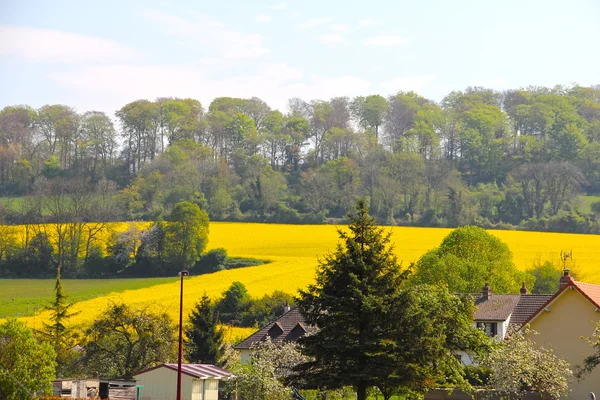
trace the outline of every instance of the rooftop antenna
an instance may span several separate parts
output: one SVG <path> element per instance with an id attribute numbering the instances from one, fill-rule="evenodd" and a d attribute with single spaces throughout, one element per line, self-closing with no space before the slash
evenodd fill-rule
<path id="1" fill-rule="evenodd" d="M 566 267 L 566 263 L 567 259 L 571 259 L 572 261 L 572 250 L 569 252 L 563 252 L 561 249 L 561 258 L 563 265 L 563 270 L 567 269 Z"/>

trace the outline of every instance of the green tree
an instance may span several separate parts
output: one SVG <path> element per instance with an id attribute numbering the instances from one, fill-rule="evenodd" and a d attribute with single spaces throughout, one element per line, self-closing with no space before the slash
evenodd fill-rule
<path id="1" fill-rule="evenodd" d="M 69 312 L 74 303 L 68 303 L 61 281 L 60 266 L 57 269 L 55 288 L 55 298 L 53 302 L 44 308 L 50 311 L 50 324 L 46 323 L 44 325 L 45 329 L 43 333 L 48 338 L 56 353 L 57 357 L 57 370 L 58 376 L 66 376 L 75 363 L 77 355 L 73 349 L 74 343 L 74 333 L 66 325 L 70 317 L 79 314 L 77 313 Z"/>
<path id="2" fill-rule="evenodd" d="M 559 280 L 562 274 L 560 269 L 555 266 L 551 261 L 544 261 L 543 263 L 539 262 L 534 265 L 528 272 L 535 277 L 535 282 L 531 292 L 534 294 L 549 294 L 557 292 L 559 288 Z"/>
<path id="3" fill-rule="evenodd" d="M 22 322 L 13 319 L 9 319 L 0 326 L 0 398 L 8 400 L 19 400 L 31 398 L 35 393 L 52 394 L 51 385 L 52 381 L 55 377 L 56 355 L 49 342 L 39 342 L 35 339 L 31 330 Z"/>
<path id="4" fill-rule="evenodd" d="M 185 331 L 185 356 L 188 361 L 192 363 L 203 363 L 221 365 L 223 360 L 224 349 L 223 338 L 223 329 L 218 326 L 218 315 L 210 299 L 205 292 L 200 301 L 196 304 L 189 317 L 189 323 Z"/>
<path id="5" fill-rule="evenodd" d="M 374 219 L 369 216 L 365 201 L 359 201 L 356 207 L 356 214 L 349 214 L 349 233 L 340 230 L 339 235 L 343 243 L 339 244 L 335 253 L 328 255 L 321 261 L 317 271 L 316 282 L 300 292 L 298 304 L 307 324 L 315 326 L 318 331 L 301 339 L 302 353 L 313 360 L 298 366 L 296 380 L 304 385 L 329 389 L 352 385 L 357 386 L 358 400 L 365 400 L 368 387 L 376 385 L 381 379 L 380 362 L 388 349 L 380 330 L 407 274 L 402 272 L 389 244 L 391 236 L 375 226 Z"/>
<path id="6" fill-rule="evenodd" d="M 174 336 L 175 326 L 166 313 L 160 314 L 154 313 L 147 309 L 133 309 L 124 304 L 112 304 L 101 315 L 86 331 L 87 342 L 84 347 L 83 361 L 89 376 L 111 378 L 130 378 L 136 372 L 161 363 L 170 362 L 176 359 L 176 340 Z"/>
<path id="7" fill-rule="evenodd" d="M 231 285 L 223 294 L 223 297 L 216 303 L 216 310 L 218 311 L 221 322 L 239 326 L 247 313 L 252 303 L 252 300 L 249 295 L 245 286 L 240 281 L 234 281 Z"/>
<path id="8" fill-rule="evenodd" d="M 512 261 L 512 253 L 507 245 L 494 236 L 483 229 L 473 226 L 468 226 L 455 229 L 449 235 L 445 237 L 440 246 L 427 252 L 417 261 L 415 272 L 411 279 L 413 283 L 418 284 L 447 285 L 449 291 L 457 293 L 478 293 L 485 284 L 489 283 L 496 293 L 518 293 L 522 282 L 526 282 L 529 287 L 533 287 L 533 276 L 518 270 Z"/>
<path id="9" fill-rule="evenodd" d="M 415 395 L 419 398 L 435 385 L 452 385 L 468 390 L 470 386 L 463 376 L 463 366 L 455 356 L 456 351 L 465 351 L 479 358 L 490 350 L 491 342 L 482 331 L 475 328 L 472 320 L 475 310 L 473 300 L 466 296 L 460 297 L 450 293 L 446 288 L 429 285 L 420 285 L 400 291 L 388 313 L 387 318 L 380 328 L 383 333 L 378 337 L 385 338 L 386 350 L 379 358 L 379 378 L 377 386 L 386 400 L 395 394 Z"/>
<path id="10" fill-rule="evenodd" d="M 180 202 L 175 205 L 167 220 L 168 222 L 165 227 L 165 256 L 168 263 L 179 268 L 191 268 L 198 259 L 206 246 L 208 242 L 209 221 L 207 213 L 196 205 L 188 202 Z"/>

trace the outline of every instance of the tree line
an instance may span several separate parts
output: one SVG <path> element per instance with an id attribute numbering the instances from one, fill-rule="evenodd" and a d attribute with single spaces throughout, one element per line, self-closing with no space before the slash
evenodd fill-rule
<path id="1" fill-rule="evenodd" d="M 357 198 L 367 198 L 372 212 L 381 223 L 432 226 L 455 226 L 471 224 L 487 227 L 580 232 L 599 232 L 596 214 L 581 212 L 573 200 L 578 193 L 600 194 L 600 86 L 576 86 L 532 87 L 501 92 L 479 87 L 449 93 L 439 104 L 412 92 L 400 92 L 387 98 L 375 95 L 314 100 L 289 99 L 287 113 L 272 109 L 259 98 L 244 99 L 225 97 L 215 98 L 206 110 L 198 100 L 171 98 L 134 101 L 122 107 L 113 117 L 93 110 L 82 114 L 67 105 L 47 105 L 37 109 L 26 106 L 9 106 L 0 111 L 0 196 L 27 196 L 39 194 L 48 181 L 79 179 L 94 185 L 104 181 L 114 185 L 121 218 L 155 220 L 181 201 L 195 202 L 215 220 L 323 223 L 330 219 L 342 219 Z M 5 200 L 1 212 L 6 223 L 19 223 L 24 217 L 21 209 L 27 197 L 12 202 Z M 50 219 L 45 209 L 36 216 L 41 221 Z M 600 203 L 593 210 L 600 212 Z"/>

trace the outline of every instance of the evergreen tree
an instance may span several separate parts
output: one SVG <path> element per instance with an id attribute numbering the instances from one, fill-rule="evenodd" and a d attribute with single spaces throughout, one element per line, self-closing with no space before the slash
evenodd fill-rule
<path id="1" fill-rule="evenodd" d="M 189 326 L 185 329 L 185 356 L 188 361 L 192 363 L 204 363 L 220 365 L 223 359 L 224 352 L 223 339 L 223 329 L 218 327 L 218 314 L 215 309 L 209 298 L 205 293 L 192 311 L 189 318 L 190 322 Z"/>
<path id="2" fill-rule="evenodd" d="M 376 226 L 364 201 L 359 201 L 356 207 L 356 214 L 349 214 L 349 233 L 339 229 L 338 233 L 342 241 L 333 254 L 326 255 L 317 270 L 316 282 L 300 292 L 298 304 L 307 324 L 314 326 L 318 329 L 316 333 L 300 339 L 304 354 L 313 360 L 297 366 L 296 383 L 304 386 L 331 389 L 347 386 L 356 386 L 359 400 L 366 400 L 368 387 L 377 385 L 381 377 L 380 364 L 383 356 L 388 350 L 381 328 L 385 323 L 387 314 L 407 277 L 407 272 L 402 272 L 390 245 L 390 235 Z"/>
<path id="3" fill-rule="evenodd" d="M 42 333 L 46 336 L 56 352 L 57 370 L 58 376 L 62 376 L 67 372 L 71 372 L 76 356 L 73 347 L 74 334 L 66 325 L 69 318 L 79 313 L 69 312 L 74 303 L 68 303 L 61 281 L 60 265 L 57 269 L 55 288 L 55 298 L 53 302 L 45 307 L 45 309 L 51 311 L 50 324 L 44 323 L 44 330 Z"/>

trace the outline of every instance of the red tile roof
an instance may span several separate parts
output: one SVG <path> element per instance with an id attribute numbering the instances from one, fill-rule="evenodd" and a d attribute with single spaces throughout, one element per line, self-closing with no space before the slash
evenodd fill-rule
<path id="1" fill-rule="evenodd" d="M 530 322 L 544 309 L 564 293 L 567 289 L 572 288 L 576 290 L 596 307 L 600 309 L 600 285 L 596 285 L 578 281 L 571 280 L 559 289 L 559 291 L 538 308 L 538 310 L 523 322 L 521 328 Z"/>
<path id="2" fill-rule="evenodd" d="M 182 373 L 198 379 L 227 379 L 233 376 L 232 373 L 224 369 L 211 364 L 182 364 Z M 178 369 L 178 364 L 162 364 L 139 372 L 134 375 L 134 377 L 158 368 L 165 367 L 177 371 Z"/>

